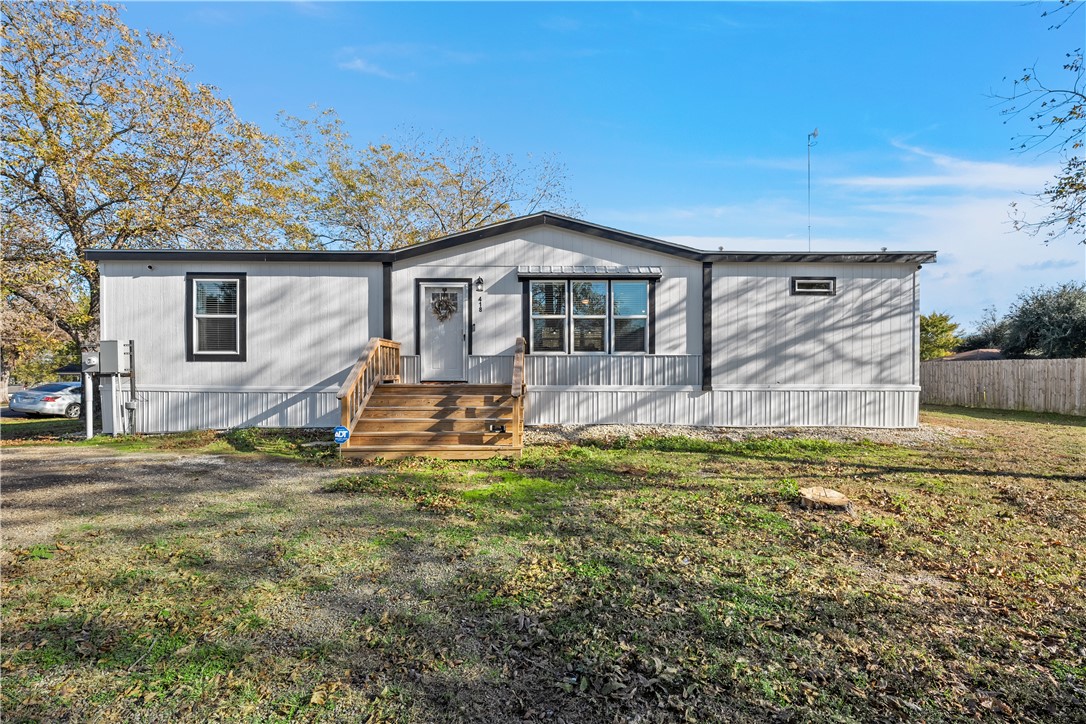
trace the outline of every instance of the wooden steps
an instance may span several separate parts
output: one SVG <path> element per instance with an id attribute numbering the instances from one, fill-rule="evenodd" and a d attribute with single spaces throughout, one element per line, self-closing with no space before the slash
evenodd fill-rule
<path id="1" fill-rule="evenodd" d="M 521 453 L 523 423 L 522 398 L 513 396 L 509 385 L 475 385 L 462 383 L 434 384 L 379 384 L 374 387 L 352 430 L 349 442 L 341 447 L 343 457 L 366 459 L 424 456 L 452 459 L 477 459 L 503 455 L 517 456 Z"/>

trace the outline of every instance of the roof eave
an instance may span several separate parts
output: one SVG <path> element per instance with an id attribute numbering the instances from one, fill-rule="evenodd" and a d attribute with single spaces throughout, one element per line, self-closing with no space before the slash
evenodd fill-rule
<path id="1" fill-rule="evenodd" d="M 447 236 L 427 242 L 392 250 L 362 251 L 212 250 L 140 249 L 132 250 L 92 249 L 87 251 L 86 258 L 92 261 L 214 261 L 291 262 L 296 263 L 336 261 L 377 263 L 402 261 L 536 226 L 547 225 L 675 257 L 702 262 L 811 263 L 933 263 L 936 258 L 936 252 L 776 252 L 710 252 L 623 231 L 548 212 L 539 212 Z"/>
<path id="2" fill-rule="evenodd" d="M 717 262 L 802 263 L 903 263 L 924 264 L 936 262 L 937 251 L 910 252 L 888 251 L 885 252 L 707 252 L 704 256 L 704 261 Z"/>
<path id="3" fill-rule="evenodd" d="M 379 263 L 392 260 L 390 251 L 299 251 L 277 250 L 211 250 L 145 249 L 91 249 L 86 252 L 86 259 L 93 261 L 234 261 L 261 262 L 292 262 L 296 263 L 340 261 Z"/>

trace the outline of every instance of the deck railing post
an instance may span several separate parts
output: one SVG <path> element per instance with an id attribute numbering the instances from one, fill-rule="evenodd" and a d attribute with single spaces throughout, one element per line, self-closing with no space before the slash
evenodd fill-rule
<path id="1" fill-rule="evenodd" d="M 376 385 L 381 383 L 388 375 L 388 371 L 393 360 L 398 366 L 400 343 L 375 337 L 370 339 L 337 394 L 341 409 L 341 425 L 352 429 L 369 399 Z"/>
<path id="2" fill-rule="evenodd" d="M 527 347 L 525 338 L 517 336 L 514 347 L 514 359 L 510 394 L 513 398 L 513 446 L 519 449 L 523 444 L 523 432 L 525 399 L 524 395 L 525 387 L 525 358 Z"/>

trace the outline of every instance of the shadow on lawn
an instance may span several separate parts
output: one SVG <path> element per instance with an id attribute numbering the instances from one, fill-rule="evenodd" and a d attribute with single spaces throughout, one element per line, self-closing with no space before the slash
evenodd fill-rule
<path id="1" fill-rule="evenodd" d="M 307 696 L 317 682 L 349 672 L 346 682 L 372 707 L 432 721 L 673 721 L 677 719 L 755 721 L 774 715 L 817 720 L 845 710 L 862 719 L 984 715 L 995 699 L 1023 718 L 1050 718 L 1086 704 L 1074 688 L 1024 666 L 975 670 L 976 657 L 999 661 L 1006 651 L 990 633 L 1004 624 L 1004 614 L 969 603 L 912 600 L 868 590 L 832 595 L 793 585 L 772 566 L 748 576 L 743 569 L 723 582 L 703 576 L 668 554 L 642 563 L 607 554 L 631 543 L 631 531 L 577 500 L 654 485 L 649 477 L 619 489 L 600 466 L 588 466 L 572 490 L 477 497 L 468 508 L 437 512 L 427 506 L 426 494 L 448 478 L 409 472 L 380 490 L 351 495 L 314 493 L 317 510 L 288 509 L 289 499 L 266 499 L 259 510 L 230 502 L 171 521 L 150 519 L 102 533 L 134 550 L 126 565 L 140 575 L 105 569 L 89 574 L 87 587 L 125 599 L 141 625 L 81 610 L 8 626 L 9 650 L 48 654 L 71 671 L 118 673 L 121 690 L 137 679 L 159 695 L 144 713 L 177 711 L 187 698 L 177 681 L 177 667 L 199 664 L 201 683 L 233 671 L 231 676 L 271 684 L 275 698 Z M 523 518 L 534 519 L 530 555 L 468 555 L 439 536 L 455 519 L 472 530 L 474 542 L 488 547 L 524 532 Z M 238 604 L 265 585 L 279 592 L 258 614 L 269 620 L 261 627 L 224 637 L 248 613 Z M 337 568 L 314 556 L 341 545 L 375 543 L 367 549 L 375 566 Z M 209 715 L 233 695 L 227 690 L 195 702 L 192 718 Z M 591 575 L 575 572 L 577 556 L 604 559 Z M 16 712 L 30 717 L 51 714 L 41 697 Z M 574 567 L 529 569 L 535 556 Z M 689 491 L 704 495 L 721 489 L 697 483 Z M 933 638 L 925 626 L 954 633 Z M 694 525 L 673 532 L 698 535 Z M 303 532 L 316 536 L 308 550 Z M 214 584 L 195 589 L 196 579 Z"/>
<path id="2" fill-rule="evenodd" d="M 1086 427 L 1086 417 L 1053 413 L 982 408 L 974 408 L 955 406 L 942 406 L 925 404 L 921 408 L 922 413 L 926 412 L 950 415 L 981 420 L 1046 424 L 1055 424 L 1076 427 Z"/>
<path id="3" fill-rule="evenodd" d="M 724 458 L 739 459 L 753 458 L 759 461 L 819 466 L 829 462 L 858 471 L 860 475 L 868 477 L 897 473 L 908 473 L 992 478 L 997 477 L 1023 478 L 1043 480 L 1086 480 L 1086 473 L 1039 473 L 1032 470 L 1014 470 L 971 467 L 953 467 L 939 466 L 933 453 L 870 443 L 839 443 L 820 440 L 786 439 L 767 438 L 741 442 L 703 440 L 684 437 L 663 437 L 659 438 L 643 438 L 632 443 L 617 446 L 596 442 L 592 446 L 601 449 L 692 453 Z M 885 455 L 900 458 L 901 462 L 866 462 L 856 457 Z"/>
<path id="4" fill-rule="evenodd" d="M 464 465 L 410 461 L 377 474 L 354 468 L 326 470 L 293 462 L 226 456 L 98 458 L 60 449 L 54 458 L 5 460 L 5 521 L 25 508 L 60 511 L 97 528 L 94 539 L 71 535 L 79 548 L 42 561 L 23 555 L 4 572 L 19 597 L 5 627 L 12 658 L 36 666 L 26 681 L 62 665 L 87 682 L 114 676 L 114 712 L 166 718 L 190 706 L 183 718 L 208 718 L 224 703 L 241 711 L 240 695 L 217 684 L 227 674 L 273 688 L 254 716 L 272 718 L 279 703 L 292 698 L 300 711 L 319 682 L 342 677 L 365 703 L 353 713 L 439 721 L 763 720 L 771 715 L 817 721 L 848 712 L 857 719 L 970 718 L 1008 707 L 1011 719 L 1057 720 L 1086 706 L 1080 678 L 1063 674 L 1073 657 L 1061 652 L 1057 669 L 1041 647 L 1074 650 L 1082 612 L 1039 608 L 1048 628 L 1073 632 L 1059 642 L 1039 637 L 1027 617 L 968 581 L 940 588 L 941 573 L 920 559 L 896 560 L 879 545 L 798 537 L 801 523 L 774 527 L 773 511 L 785 494 L 730 491 L 800 468 L 806 481 L 851 476 L 873 481 L 903 473 L 1065 481 L 1068 476 L 956 468 L 922 452 L 872 445 L 780 440 L 716 443 L 667 438 L 629 443 L 612 454 L 605 447 L 528 453 L 520 460 Z M 865 567 L 878 582 L 835 593 L 815 590 L 811 573 L 856 575 L 853 566 Z M 51 718 L 65 705 L 38 692 L 6 702 L 17 717 Z M 94 607 L 45 610 L 69 577 L 96 594 Z M 939 579 L 921 594 L 881 587 L 884 567 Z M 704 454 L 704 475 L 671 473 L 659 462 L 659 452 Z M 728 545 L 747 557 L 720 575 L 701 570 Z M 268 432 L 247 432 L 227 441 L 236 450 L 269 445 Z M 145 704 L 121 696 L 135 681 L 158 694 Z M 103 713 L 83 702 L 75 718 Z M 1010 652 L 1029 665 L 1004 665 Z M 245 628 L 253 615 L 264 623 Z"/>
<path id="5" fill-rule="evenodd" d="M 24 416 L 18 413 L 12 412 L 4 408 L 0 420 L 0 437 L 3 441 L 24 443 L 37 441 L 42 442 L 55 442 L 62 439 L 71 439 L 78 436 L 81 431 L 85 429 L 85 423 L 81 420 L 71 420 L 64 418 L 41 418 Z"/>

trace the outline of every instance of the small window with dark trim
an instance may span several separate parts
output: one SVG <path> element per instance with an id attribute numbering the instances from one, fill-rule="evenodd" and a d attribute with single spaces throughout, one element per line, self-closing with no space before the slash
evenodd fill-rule
<path id="1" fill-rule="evenodd" d="M 187 275 L 187 357 L 189 361 L 244 361 L 246 349 L 245 340 L 245 274 L 192 273 Z"/>
<path id="2" fill-rule="evenodd" d="M 796 295 L 818 295 L 831 296 L 836 294 L 836 277 L 791 277 L 791 294 Z"/>

